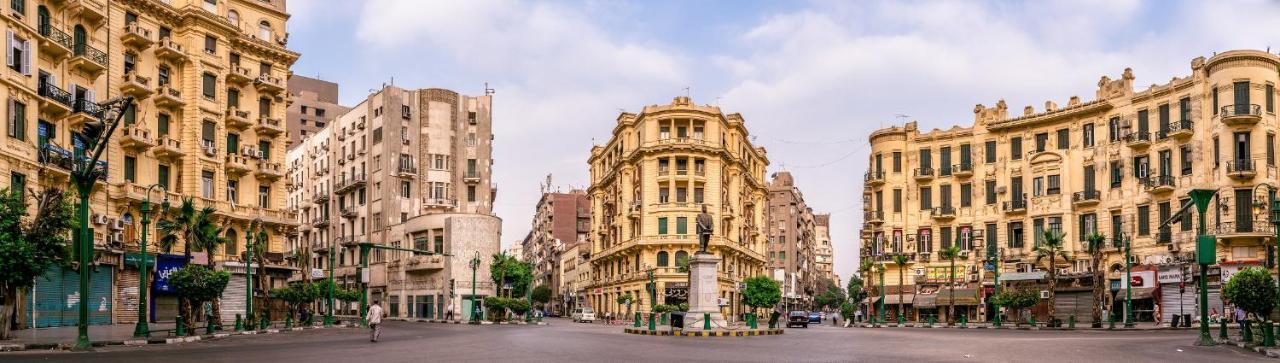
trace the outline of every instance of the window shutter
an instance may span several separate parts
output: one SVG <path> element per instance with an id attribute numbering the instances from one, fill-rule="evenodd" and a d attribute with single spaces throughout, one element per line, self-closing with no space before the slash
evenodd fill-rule
<path id="1" fill-rule="evenodd" d="M 11 67 L 15 64 L 15 60 L 13 57 L 13 49 L 14 35 L 13 31 L 7 31 L 6 44 L 5 50 L 6 54 L 6 65 Z"/>
<path id="2" fill-rule="evenodd" d="M 96 100 L 95 94 L 94 90 L 90 89 L 86 90 L 86 97 L 85 97 L 87 102 L 95 102 Z"/>
<path id="3" fill-rule="evenodd" d="M 7 104 L 7 111 L 8 129 L 7 127 L 8 136 L 12 137 L 16 136 L 16 122 L 15 103 L 15 99 L 9 98 Z"/>
<path id="4" fill-rule="evenodd" d="M 30 63 L 32 57 L 32 53 L 30 49 L 31 40 L 26 40 L 22 42 L 22 53 L 23 57 L 22 61 L 21 70 L 24 75 L 31 76 Z"/>
<path id="5" fill-rule="evenodd" d="M 73 82 L 68 84 L 68 88 L 67 89 L 70 94 L 70 99 L 72 107 L 73 107 L 74 109 L 77 98 L 76 97 L 76 91 L 77 85 Z"/>

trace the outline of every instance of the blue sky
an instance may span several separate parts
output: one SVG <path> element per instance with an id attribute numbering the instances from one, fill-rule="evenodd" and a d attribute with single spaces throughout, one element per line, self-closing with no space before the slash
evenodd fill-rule
<path id="1" fill-rule="evenodd" d="M 554 1 L 290 0 L 290 47 L 303 55 L 292 71 L 340 83 L 343 103 L 354 104 L 385 82 L 408 88 L 442 87 L 479 95 L 486 81 L 495 89 L 495 180 L 500 189 L 495 211 L 504 219 L 503 246 L 508 246 L 527 234 L 541 178 L 553 173 L 556 185 L 585 187 L 588 178 L 585 162 L 592 143 L 606 141 L 619 110 L 638 111 L 643 105 L 665 103 L 688 87 L 696 103 L 719 104 L 727 111 L 742 113 L 758 144 L 768 149 L 773 171 L 790 170 L 815 211 L 832 213 L 837 274 L 850 277 L 856 265 L 857 232 L 861 222 L 861 178 L 868 161 L 866 137 L 872 130 L 916 119 L 924 130 L 971 124 L 973 106 L 1005 99 L 1014 111 L 1030 104 L 1042 110 L 1047 99 L 1063 105 L 1073 94 L 1090 101 L 1101 76 L 1117 77 L 1127 67 L 1133 68 L 1138 88 L 1190 74 L 1191 59 L 1230 49 L 1280 47 L 1280 2 L 1270 0 L 1201 2 L 1114 0 L 999 2 L 939 1 L 880 2 L 866 1 Z"/>

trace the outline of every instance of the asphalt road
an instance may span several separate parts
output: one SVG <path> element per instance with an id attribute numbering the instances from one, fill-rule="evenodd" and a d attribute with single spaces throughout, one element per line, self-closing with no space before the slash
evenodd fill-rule
<path id="1" fill-rule="evenodd" d="M 537 362 L 666 361 L 769 361 L 841 362 L 854 361 L 1042 362 L 1233 362 L 1269 361 L 1260 355 L 1232 347 L 1195 347 L 1195 331 L 1137 331 L 1133 332 L 924 329 L 847 329 L 822 326 L 787 330 L 782 336 L 711 338 L 636 336 L 622 333 L 622 327 L 553 320 L 546 326 L 475 326 L 393 322 L 386 324 L 380 342 L 369 343 L 367 331 L 353 328 L 324 329 L 268 335 L 242 336 L 178 345 L 102 348 L 90 353 L 60 352 L 30 352 L 0 353 L 0 361 L 182 362 L 194 360 L 204 362 L 483 362 L 504 361 Z"/>

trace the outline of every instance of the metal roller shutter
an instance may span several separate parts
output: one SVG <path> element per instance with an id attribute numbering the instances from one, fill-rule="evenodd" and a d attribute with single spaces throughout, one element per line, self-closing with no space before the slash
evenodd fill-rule
<path id="1" fill-rule="evenodd" d="M 137 316 L 139 296 L 139 276 L 137 270 L 129 270 L 127 269 L 119 272 L 119 277 L 117 293 L 117 297 L 115 303 L 117 307 L 115 317 L 115 322 L 124 324 L 137 322 Z"/>
<path id="2" fill-rule="evenodd" d="M 112 291 L 113 273 L 111 266 L 99 266 L 90 271 L 91 274 L 88 299 L 81 299 L 79 292 L 79 273 L 73 270 L 56 267 L 49 268 L 45 273 L 36 279 L 33 294 L 34 304 L 29 305 L 28 313 L 32 316 L 36 327 L 49 327 L 74 326 L 79 322 L 79 304 L 83 301 L 89 303 L 89 324 L 94 325 L 104 325 L 112 323 Z"/>
<path id="3" fill-rule="evenodd" d="M 245 276 L 233 274 L 224 291 L 220 300 L 220 306 L 221 320 L 225 323 L 235 321 L 236 314 L 240 314 L 243 318 L 246 309 L 245 304 Z"/>
<path id="4" fill-rule="evenodd" d="M 1181 293 L 1177 284 L 1163 284 L 1161 287 L 1161 299 L 1160 304 L 1162 312 L 1162 316 L 1164 324 L 1171 324 L 1174 315 L 1181 314 L 1189 314 L 1193 316 L 1198 316 L 1197 304 L 1196 300 L 1198 296 L 1192 288 L 1188 288 L 1185 293 Z M 1212 296 L 1210 306 L 1214 306 Z M 1219 299 L 1218 306 L 1222 305 Z"/>
<path id="5" fill-rule="evenodd" d="M 1075 315 L 1077 324 L 1087 324 L 1092 322 L 1092 292 L 1058 292 L 1056 295 L 1055 307 L 1056 311 L 1056 317 L 1064 321 L 1068 321 L 1069 317 L 1073 314 Z"/>
<path id="6" fill-rule="evenodd" d="M 85 302 L 91 304 L 89 307 L 89 324 L 94 325 L 104 325 L 111 324 L 113 319 L 113 286 L 114 266 L 102 265 L 97 267 L 91 272 L 90 281 L 89 298 Z"/>

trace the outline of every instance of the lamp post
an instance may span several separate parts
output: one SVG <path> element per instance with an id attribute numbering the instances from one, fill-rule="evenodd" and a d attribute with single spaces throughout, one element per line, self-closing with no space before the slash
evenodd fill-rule
<path id="1" fill-rule="evenodd" d="M 883 262 L 878 269 L 880 286 L 879 291 L 881 296 L 878 302 L 878 312 L 877 317 L 878 323 L 883 324 L 885 321 L 885 310 L 884 306 L 885 294 L 884 275 L 886 266 Z"/>
<path id="2" fill-rule="evenodd" d="M 70 179 L 77 192 L 79 200 L 76 211 L 78 229 L 73 236 L 79 277 L 78 293 L 81 298 L 78 307 L 77 338 L 74 350 L 83 351 L 93 350 L 88 337 L 89 313 L 89 286 L 91 265 L 94 257 L 93 232 L 89 222 L 89 210 L 90 196 L 95 185 L 100 177 L 105 176 L 105 170 L 99 172 L 97 165 L 108 145 L 111 136 L 119 125 L 121 117 L 133 106 L 134 97 L 126 96 L 109 100 L 97 106 L 102 110 L 79 130 L 83 143 L 83 147 L 73 147 L 72 169 Z"/>
<path id="3" fill-rule="evenodd" d="M 1134 328 L 1134 318 L 1132 310 L 1132 281 L 1131 268 L 1132 264 L 1131 257 L 1131 250 L 1132 238 L 1129 238 L 1125 233 L 1120 235 L 1125 247 L 1126 290 L 1125 309 L 1125 319 L 1124 328 Z"/>
<path id="4" fill-rule="evenodd" d="M 1196 189 L 1189 193 L 1199 213 L 1199 232 L 1196 239 L 1196 246 L 1197 262 L 1199 266 L 1199 305 L 1201 318 L 1200 320 L 1199 339 L 1196 345 L 1205 346 L 1217 345 L 1209 334 L 1208 321 L 1207 271 L 1208 265 L 1214 262 L 1216 255 L 1216 237 L 1212 235 L 1207 235 L 1206 220 L 1205 212 L 1207 211 L 1209 201 L 1216 196 L 1216 190 L 1208 189 Z"/>
<path id="5" fill-rule="evenodd" d="M 648 326 L 650 331 L 656 330 L 655 314 L 653 310 L 656 305 L 656 285 L 654 279 L 655 267 L 648 267 L 646 272 L 648 280 L 648 287 L 650 298 L 650 303 L 649 322 Z"/>
<path id="6" fill-rule="evenodd" d="M 332 325 L 334 322 L 333 310 L 335 281 L 334 280 L 334 266 L 336 262 L 336 256 L 338 244 L 338 240 L 342 237 L 339 236 L 334 238 L 331 243 L 331 247 L 328 252 L 329 256 L 328 272 L 327 297 L 327 308 L 324 324 L 326 326 Z"/>
<path id="7" fill-rule="evenodd" d="M 253 299 L 252 266 L 254 245 L 254 238 L 256 233 L 255 229 L 260 228 L 261 218 L 259 217 L 252 220 L 249 225 L 249 229 L 245 235 L 245 248 L 246 258 L 244 264 L 246 279 L 246 322 L 245 326 L 251 326 L 248 322 L 254 320 Z"/>
<path id="8" fill-rule="evenodd" d="M 471 298 L 471 314 L 469 324 L 480 324 L 479 317 L 479 313 L 480 309 L 476 303 L 476 280 L 477 270 L 481 264 L 479 252 L 477 250 L 475 256 L 470 263 L 470 268 L 472 269 Z"/>
<path id="9" fill-rule="evenodd" d="M 139 288 L 138 319 L 135 326 L 134 337 L 143 338 L 149 336 L 149 329 L 147 311 L 147 294 L 148 290 L 147 286 L 148 272 L 147 236 L 150 222 L 149 216 L 151 211 L 150 204 L 150 196 L 153 188 L 159 187 L 166 195 L 161 205 L 162 213 L 167 212 L 169 208 L 169 204 L 167 196 L 167 192 L 163 186 L 159 184 L 153 184 L 146 189 L 145 197 L 140 208 L 141 214 L 142 234 L 140 244 L 140 252 L 141 256 L 139 264 L 139 277 L 140 281 Z"/>
<path id="10" fill-rule="evenodd" d="M 994 282 L 993 290 L 994 294 L 992 295 L 999 295 L 1001 288 L 999 277 L 1000 277 L 1000 261 L 1001 263 L 1003 249 L 996 247 L 996 253 L 991 258 L 993 264 Z M 997 301 L 993 301 L 994 313 L 994 317 L 993 326 L 997 327 L 1001 327 L 1001 316 L 1000 305 Z"/>

